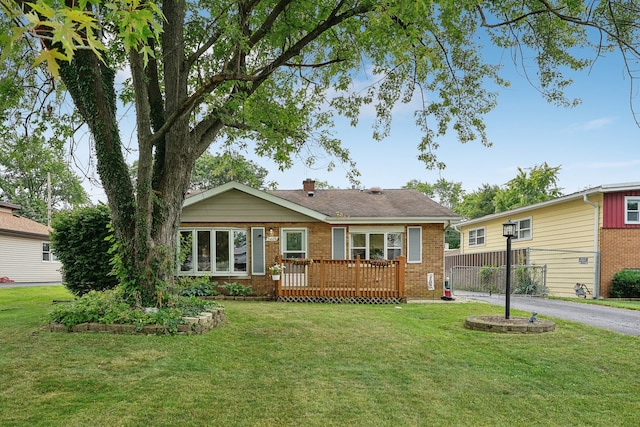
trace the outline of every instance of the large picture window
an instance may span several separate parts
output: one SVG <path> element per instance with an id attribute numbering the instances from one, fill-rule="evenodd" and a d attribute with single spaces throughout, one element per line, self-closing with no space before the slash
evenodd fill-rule
<path id="1" fill-rule="evenodd" d="M 393 260 L 397 257 L 402 255 L 403 239 L 403 233 L 399 232 L 352 232 L 350 235 L 350 258 L 355 260 L 358 256 L 362 259 L 384 259 Z"/>
<path id="2" fill-rule="evenodd" d="M 230 274 L 243 275 L 247 274 L 247 230 L 241 229 L 228 229 L 215 228 L 211 229 L 180 229 L 180 240 L 181 244 L 179 255 L 180 265 L 179 272 L 183 274 Z"/>
<path id="3" fill-rule="evenodd" d="M 625 197 L 625 224 L 640 224 L 640 197 Z"/>

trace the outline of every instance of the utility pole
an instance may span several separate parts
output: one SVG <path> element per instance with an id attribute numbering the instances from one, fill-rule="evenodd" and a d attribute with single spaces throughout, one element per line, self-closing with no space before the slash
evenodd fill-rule
<path id="1" fill-rule="evenodd" d="M 50 228 L 51 224 L 51 214 L 52 208 L 51 197 L 52 199 L 51 190 L 51 176 L 50 172 L 47 172 L 47 189 L 48 193 L 47 200 L 47 224 Z"/>

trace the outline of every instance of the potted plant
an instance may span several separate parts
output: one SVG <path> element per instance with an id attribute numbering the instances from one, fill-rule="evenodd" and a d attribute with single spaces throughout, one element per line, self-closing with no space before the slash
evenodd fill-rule
<path id="1" fill-rule="evenodd" d="M 377 267 L 386 267 L 390 265 L 391 263 L 391 261 L 385 259 L 379 258 L 378 258 L 370 261 L 370 265 Z"/>
<path id="2" fill-rule="evenodd" d="M 280 280 L 280 275 L 284 269 L 284 266 L 281 265 L 276 263 L 272 266 L 268 268 L 269 273 L 271 276 L 273 280 Z"/>

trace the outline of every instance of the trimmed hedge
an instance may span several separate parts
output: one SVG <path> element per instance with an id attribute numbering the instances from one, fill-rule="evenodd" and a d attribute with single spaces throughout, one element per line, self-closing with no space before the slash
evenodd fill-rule
<path id="1" fill-rule="evenodd" d="M 612 280 L 612 284 L 610 292 L 611 297 L 616 298 L 640 298 L 640 269 L 623 269 L 615 274 Z"/>
<path id="2" fill-rule="evenodd" d="M 104 239 L 111 234 L 108 229 L 108 225 L 111 221 L 109 209 L 104 203 L 94 207 L 86 207 L 58 213 L 52 222 L 51 243 L 57 257 L 62 263 L 62 272 L 64 285 L 75 295 L 80 296 L 85 294 L 92 290 L 102 290 L 114 288 L 118 283 L 118 279 L 110 273 L 112 269 L 110 262 L 111 257 L 107 252 L 112 244 Z"/>

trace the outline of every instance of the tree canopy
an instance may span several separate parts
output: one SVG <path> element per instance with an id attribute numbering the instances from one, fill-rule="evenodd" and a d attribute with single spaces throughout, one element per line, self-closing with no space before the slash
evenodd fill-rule
<path id="1" fill-rule="evenodd" d="M 4 61 L 0 73 L 0 198 L 21 206 L 20 215 L 44 224 L 48 223 L 48 197 L 51 192 L 51 207 L 54 211 L 82 205 L 88 202 L 88 197 L 79 178 L 72 169 L 65 148 L 65 142 L 73 132 L 73 114 L 60 111 L 63 92 L 52 78 L 31 65 L 36 53 L 26 45 L 20 45 L 15 50 L 3 51 Z M 7 34 L 9 24 L 0 13 L 0 34 Z"/>
<path id="2" fill-rule="evenodd" d="M 268 174 L 268 170 L 252 161 L 237 153 L 224 153 L 220 155 L 214 155 L 206 151 L 202 156 L 197 159 L 191 177 L 191 188 L 196 189 L 205 190 L 216 187 L 231 181 L 235 181 L 257 189 L 264 189 L 273 187 L 275 183 L 266 182 L 265 179 Z"/>
<path id="3" fill-rule="evenodd" d="M 474 191 L 465 195 L 461 203 L 455 207 L 455 212 L 465 218 L 470 219 L 478 218 L 487 215 L 496 213 L 496 209 L 494 203 L 494 199 L 501 190 L 500 186 L 487 184 L 485 182 L 481 187 Z"/>
<path id="4" fill-rule="evenodd" d="M 109 202 L 116 236 L 123 243 L 127 292 L 141 292 L 144 302 L 155 302 L 156 285 L 172 278 L 179 214 L 196 160 L 213 145 L 216 152 L 245 147 L 247 139 L 254 142 L 257 154 L 270 157 L 285 169 L 302 149 L 312 144 L 351 166 L 350 177 L 358 177 L 349 152 L 342 148 L 331 127 L 334 116 L 341 115 L 356 123 L 363 106 L 374 105 L 377 118 L 372 135 L 382 139 L 389 133 L 394 105 L 417 99 L 416 124 L 425 135 L 417 144 L 417 155 L 430 167 L 442 167 L 436 156 L 439 137 L 452 131 L 462 143 L 476 140 L 490 145 L 483 118 L 497 103 L 490 85 L 503 85 L 498 66 L 482 59 L 483 42 L 509 50 L 517 61 L 536 66 L 537 84 L 545 98 L 555 103 L 571 104 L 562 91 L 571 81 L 565 73 L 589 67 L 599 52 L 617 50 L 625 56 L 630 74 L 638 57 L 638 6 L 634 1 L 614 0 L 583 2 L 571 0 L 539 0 L 487 2 L 447 1 L 302 0 L 166 1 L 160 7 L 136 0 L 88 0 L 64 5 L 43 0 L 0 0 L 5 15 L 14 20 L 9 32 L 0 37 L 4 52 L 28 45 L 37 49 L 36 63 L 47 64 L 49 72 L 60 77 L 94 140 L 99 175 Z M 135 186 L 129 176 L 116 113 L 118 100 L 135 105 L 138 152 L 138 171 Z M 116 73 L 126 68 L 132 77 L 123 85 L 116 84 Z M 353 85 L 354 79 L 369 78 L 365 89 Z"/>
<path id="5" fill-rule="evenodd" d="M 81 184 L 80 180 L 65 161 L 64 153 L 61 147 L 51 147 L 40 137 L 23 137 L 12 141 L 10 134 L 5 134 L 4 140 L 0 140 L 0 198 L 4 199 L 21 206 L 20 215 L 44 224 L 48 224 L 48 206 L 47 199 L 51 193 L 51 210 L 60 210 L 83 205 L 89 202 L 88 197 Z"/>
<path id="6" fill-rule="evenodd" d="M 551 167 L 546 162 L 541 165 L 537 165 L 529 169 L 518 168 L 518 174 L 506 184 L 505 188 L 501 188 L 496 194 L 493 200 L 496 212 L 500 212 L 552 199 L 561 196 L 562 192 L 558 186 L 558 180 L 557 175 L 561 166 Z"/>

